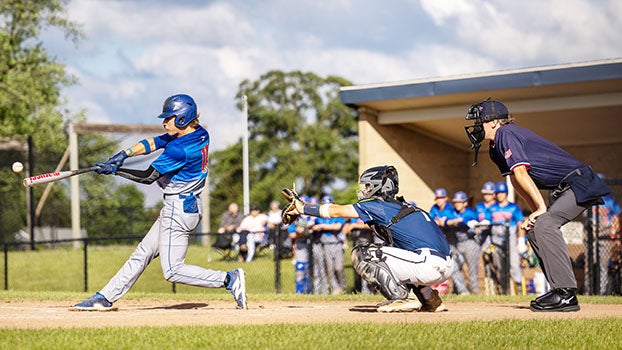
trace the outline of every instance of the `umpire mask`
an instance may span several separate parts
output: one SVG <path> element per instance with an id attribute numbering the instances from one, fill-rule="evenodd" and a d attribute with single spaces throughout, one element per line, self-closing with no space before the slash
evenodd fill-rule
<path id="1" fill-rule="evenodd" d="M 489 98 L 481 102 L 471 105 L 468 110 L 465 119 L 468 120 L 474 120 L 474 124 L 471 126 L 465 126 L 465 130 L 472 145 L 471 149 L 475 152 L 472 166 L 477 165 L 478 151 L 485 136 L 485 132 L 482 123 L 491 121 L 495 119 L 507 119 L 509 115 L 508 111 L 505 105 L 498 101 Z"/>
<path id="2" fill-rule="evenodd" d="M 482 120 L 478 117 L 474 118 L 470 118 L 473 109 L 477 108 L 476 105 L 472 105 L 469 110 L 466 117 L 467 120 L 474 119 L 474 125 L 470 126 L 465 126 L 465 130 L 468 137 L 471 143 L 471 147 L 474 151 L 474 160 L 472 166 L 477 165 L 478 154 L 481 143 L 484 139 L 485 133 Z"/>

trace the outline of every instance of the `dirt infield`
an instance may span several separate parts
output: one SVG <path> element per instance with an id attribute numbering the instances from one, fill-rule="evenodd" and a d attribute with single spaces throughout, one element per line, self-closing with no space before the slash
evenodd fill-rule
<path id="1" fill-rule="evenodd" d="M 609 317 L 622 317 L 622 305 L 583 304 L 581 311 L 568 313 L 532 313 L 526 304 L 506 303 L 447 303 L 448 311 L 441 313 L 410 313 L 388 314 L 377 313 L 373 304 L 365 305 L 359 302 L 250 302 L 248 310 L 238 310 L 229 302 L 219 301 L 200 303 L 193 301 L 184 302 L 179 300 L 163 301 L 122 301 L 117 304 L 119 311 L 100 312 L 69 311 L 67 302 L 0 302 L 0 328 L 63 328 L 131 326 L 252 325 L 283 323 L 375 322 L 384 323 L 437 322 L 514 319 L 579 319 Z"/>

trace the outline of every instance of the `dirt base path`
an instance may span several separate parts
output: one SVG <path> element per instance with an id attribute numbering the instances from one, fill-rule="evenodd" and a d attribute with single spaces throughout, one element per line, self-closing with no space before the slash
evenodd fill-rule
<path id="1" fill-rule="evenodd" d="M 610 317 L 622 317 L 622 305 L 582 304 L 580 312 L 560 313 L 532 313 L 526 304 L 508 303 L 447 303 L 448 311 L 440 313 L 400 313 L 388 314 L 378 313 L 372 304 L 366 305 L 359 302 L 275 302 L 251 303 L 248 310 L 237 310 L 231 302 L 215 301 L 207 303 L 187 302 L 177 300 L 163 301 L 143 300 L 145 301 L 122 301 L 114 305 L 119 307 L 118 311 L 99 312 L 69 311 L 67 302 L 0 302 L 0 328 L 62 328 L 135 326 L 242 325 L 255 325 L 281 323 L 377 322 L 384 323 L 433 322 L 514 319 L 576 319 Z"/>

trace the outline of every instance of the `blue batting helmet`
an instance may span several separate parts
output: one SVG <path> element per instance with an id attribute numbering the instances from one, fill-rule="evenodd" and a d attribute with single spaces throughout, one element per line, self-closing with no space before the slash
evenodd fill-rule
<path id="1" fill-rule="evenodd" d="M 167 118 L 175 116 L 175 125 L 179 128 L 184 127 L 197 118 L 197 107 L 195 102 L 192 97 L 184 94 L 179 94 L 168 97 L 164 102 L 162 112 L 157 118 Z"/>
<path id="2" fill-rule="evenodd" d="M 491 181 L 489 181 L 484 184 L 481 191 L 482 194 L 494 194 L 495 192 L 495 183 Z"/>
<path id="3" fill-rule="evenodd" d="M 498 182 L 496 185 L 495 193 L 508 193 L 508 188 L 506 183 L 504 182 Z"/>

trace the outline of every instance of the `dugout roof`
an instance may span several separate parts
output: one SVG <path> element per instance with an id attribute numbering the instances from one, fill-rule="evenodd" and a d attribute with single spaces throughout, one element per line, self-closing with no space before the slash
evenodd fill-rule
<path id="1" fill-rule="evenodd" d="M 470 145 L 463 126 L 473 124 L 464 119 L 468 106 L 489 97 L 504 102 L 518 124 L 531 129 L 562 147 L 622 143 L 621 123 L 622 119 L 622 59 L 607 60 L 502 71 L 479 74 L 343 87 L 340 92 L 342 103 L 375 114 L 380 125 L 398 125 L 429 136 L 442 142 L 463 149 L 469 149 Z M 487 141 L 481 144 L 484 152 L 487 147 Z"/>

